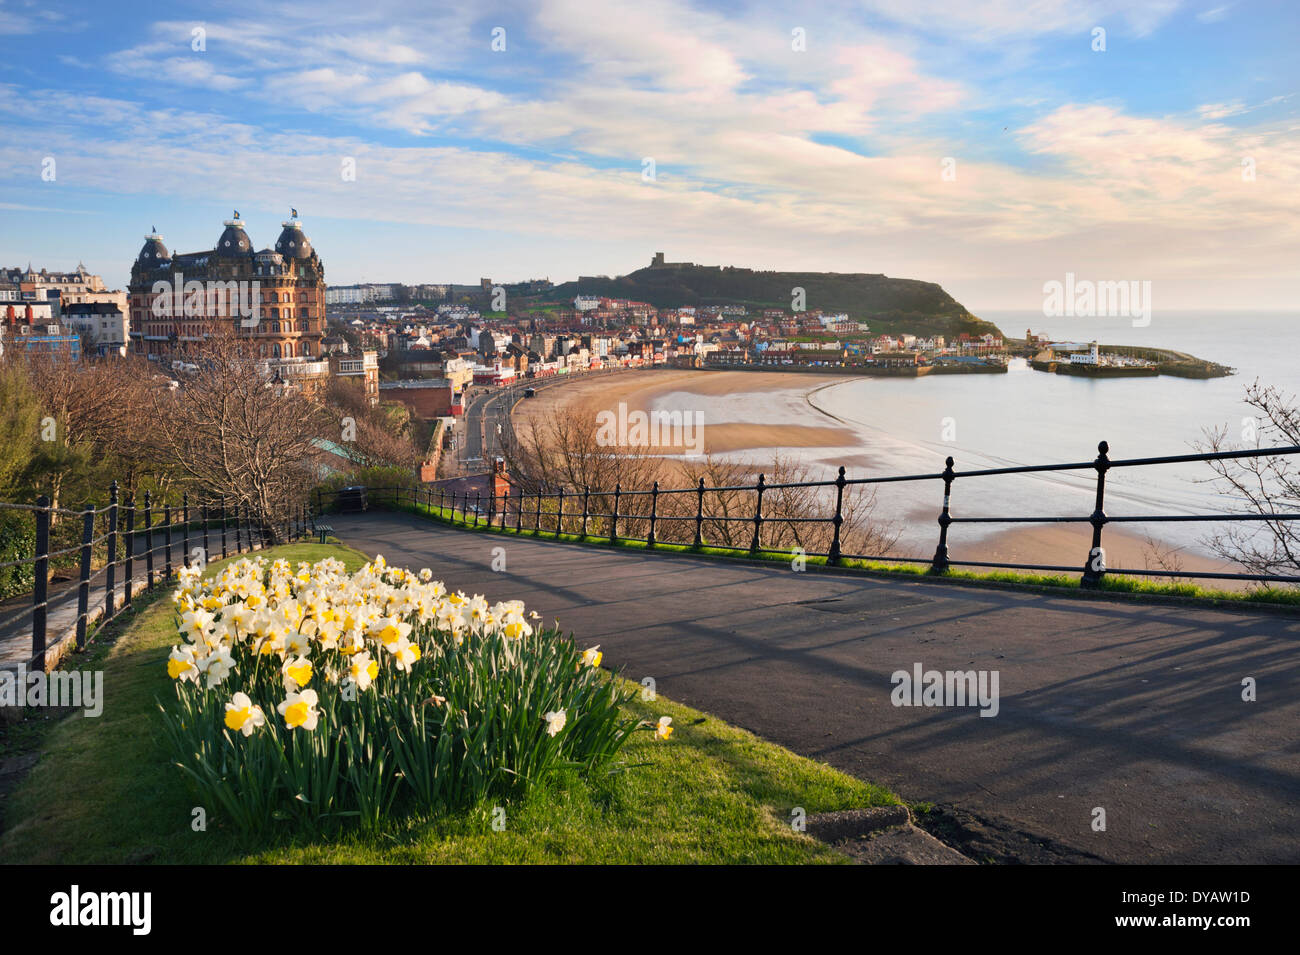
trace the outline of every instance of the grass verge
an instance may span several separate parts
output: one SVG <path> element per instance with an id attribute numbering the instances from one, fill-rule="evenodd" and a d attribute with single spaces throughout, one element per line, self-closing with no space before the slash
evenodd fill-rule
<path id="1" fill-rule="evenodd" d="M 1300 589 L 1263 586 L 1248 591 L 1226 591 L 1188 582 L 1159 582 L 1138 577 L 1113 574 L 1105 575 L 1094 590 L 1082 587 L 1080 577 L 1067 574 L 1039 574 L 1009 571 L 980 572 L 951 569 L 943 573 L 935 573 L 929 564 L 852 559 L 843 559 L 836 570 L 856 570 L 875 575 L 902 576 L 985 584 L 1001 584 L 1038 589 L 1045 588 L 1088 594 L 1170 597 L 1199 602 L 1214 606 L 1253 606 L 1294 610 L 1300 609 Z M 451 508 L 417 504 L 403 504 L 388 507 L 458 528 L 485 533 L 636 550 L 650 549 L 646 542 L 620 539 L 614 542 L 602 537 L 557 533 L 553 530 L 492 526 L 452 513 Z M 760 551 L 756 553 L 732 549 L 657 542 L 652 550 L 665 553 L 677 553 L 729 559 L 789 563 L 795 555 L 789 552 Z M 827 557 L 803 556 L 805 566 L 828 567 Z"/>
<path id="2" fill-rule="evenodd" d="M 673 716 L 674 735 L 665 743 L 640 732 L 627 744 L 624 770 L 593 780 L 570 777 L 505 807 L 505 830 L 493 830 L 494 806 L 483 805 L 463 814 L 395 821 L 381 833 L 248 845 L 210 814 L 206 831 L 193 830 L 195 801 L 159 739 L 156 703 L 172 694 L 163 662 L 176 638 L 170 601 L 154 600 L 117 641 L 75 660 L 78 668 L 103 669 L 106 700 L 102 717 L 90 720 L 75 712 L 56 722 L 43 739 L 41 759 L 10 798 L 0 842 L 0 862 L 65 863 L 793 863 L 846 861 L 837 852 L 793 831 L 788 822 L 795 806 L 810 813 L 899 802 L 892 793 L 790 752 L 697 711 L 662 699 L 631 704 L 633 714 L 646 719 Z M 368 559 L 360 552 L 336 545 L 294 544 L 265 552 L 294 561 L 336 556 L 354 570 Z"/>

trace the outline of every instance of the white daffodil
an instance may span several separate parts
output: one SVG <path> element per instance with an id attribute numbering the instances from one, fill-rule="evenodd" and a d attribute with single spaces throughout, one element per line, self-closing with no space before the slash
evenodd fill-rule
<path id="1" fill-rule="evenodd" d="M 543 715 L 543 719 L 546 724 L 546 730 L 549 735 L 554 737 L 563 729 L 567 722 L 567 713 L 562 709 L 556 711 L 548 712 Z"/>
<path id="2" fill-rule="evenodd" d="M 230 674 L 234 668 L 235 662 L 229 648 L 223 645 L 198 662 L 198 666 L 203 672 L 206 678 L 206 685 L 210 689 L 220 685 Z"/>

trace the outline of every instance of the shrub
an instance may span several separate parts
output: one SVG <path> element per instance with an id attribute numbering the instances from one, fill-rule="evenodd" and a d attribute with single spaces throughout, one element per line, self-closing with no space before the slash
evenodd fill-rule
<path id="1" fill-rule="evenodd" d="M 0 601 L 16 595 L 32 592 L 34 585 L 34 559 L 36 551 L 35 523 L 31 512 L 0 510 L 0 565 L 10 564 L 12 566 L 0 566 Z"/>

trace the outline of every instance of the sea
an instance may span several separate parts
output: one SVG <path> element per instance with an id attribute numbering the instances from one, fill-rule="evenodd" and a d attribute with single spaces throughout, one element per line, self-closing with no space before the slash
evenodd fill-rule
<path id="1" fill-rule="evenodd" d="M 951 455 L 957 471 L 1094 460 L 1100 441 L 1107 441 L 1111 460 L 1192 453 L 1203 447 L 1211 430 L 1224 427 L 1232 445 L 1254 444 L 1250 429 L 1256 413 L 1245 402 L 1245 388 L 1257 380 L 1292 395 L 1300 394 L 1300 313 L 1186 312 L 1153 315 L 1147 327 L 1134 327 L 1132 318 L 1044 318 L 1041 312 L 980 312 L 1007 334 L 1020 338 L 1027 328 L 1055 340 L 1166 347 L 1235 368 L 1235 375 L 1202 381 L 1168 376 L 1098 379 L 1042 373 L 1017 360 L 1005 375 L 958 375 L 911 378 L 863 378 L 772 393 L 694 399 L 709 422 L 732 420 L 843 426 L 854 431 L 855 441 L 842 447 L 781 449 L 826 477 L 843 464 L 850 478 L 940 471 Z M 954 486 L 951 509 L 960 516 L 1078 516 L 1092 512 L 1096 472 L 1088 471 L 959 479 Z M 1236 510 L 1208 464 L 1198 462 L 1110 470 L 1104 507 L 1109 515 L 1202 514 Z M 933 546 L 934 521 L 942 501 L 941 483 L 878 485 L 876 506 L 901 518 L 900 548 Z M 1135 526 L 1131 529 L 1193 552 L 1208 553 L 1204 538 L 1214 525 L 1188 522 Z M 962 529 L 967 538 L 1001 531 L 1006 525 L 970 525 Z M 684 396 L 655 403 L 681 407 Z"/>

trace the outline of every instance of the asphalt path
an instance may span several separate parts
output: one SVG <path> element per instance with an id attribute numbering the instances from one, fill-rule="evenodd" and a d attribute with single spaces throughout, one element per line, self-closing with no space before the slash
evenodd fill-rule
<path id="1" fill-rule="evenodd" d="M 885 785 L 906 798 L 954 807 L 1004 829 L 1117 863 L 1300 863 L 1300 617 L 946 585 L 933 581 L 892 580 L 792 569 L 786 565 L 714 561 L 453 530 L 409 515 L 380 513 L 332 516 L 335 533 L 349 545 L 398 565 L 429 567 L 451 587 L 497 599 L 517 598 L 574 634 L 581 647 L 600 644 L 607 665 L 634 679 L 653 677 L 658 692 L 865 779 Z M 891 701 L 894 672 L 922 670 L 998 672 L 998 714 L 984 717 L 976 706 L 900 706 Z M 505 548 L 506 569 L 493 572 L 493 548 Z M 1245 679 L 1254 680 L 1257 701 L 1242 700 Z"/>

